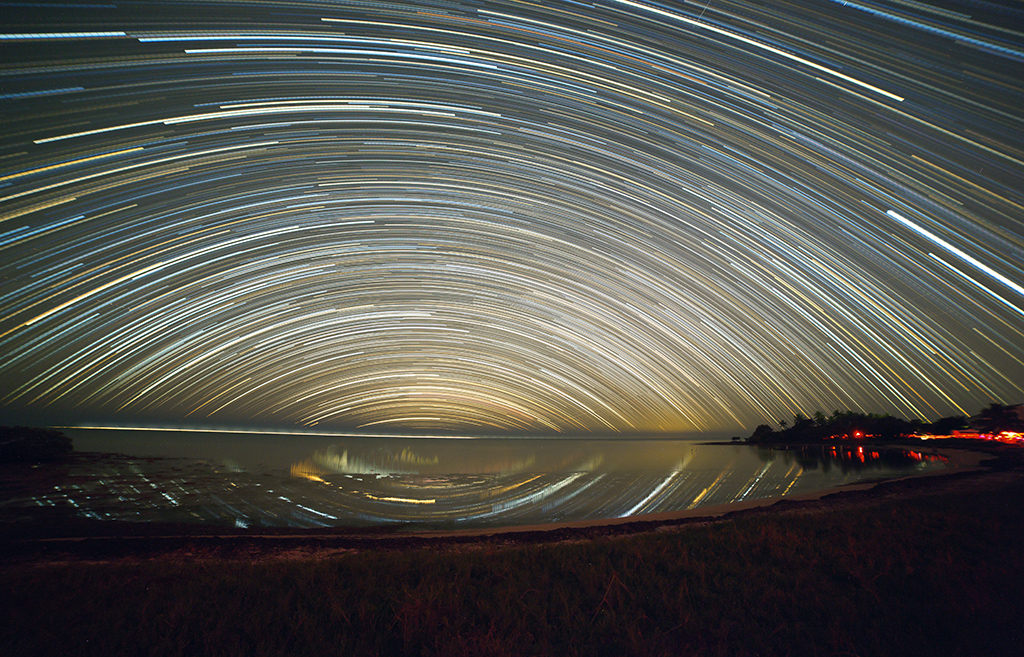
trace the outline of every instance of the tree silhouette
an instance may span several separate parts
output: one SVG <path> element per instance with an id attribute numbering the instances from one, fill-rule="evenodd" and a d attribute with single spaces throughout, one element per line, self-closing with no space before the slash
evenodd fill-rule
<path id="1" fill-rule="evenodd" d="M 945 417 L 929 424 L 920 419 L 908 420 L 888 414 L 866 413 L 836 410 L 828 417 L 820 411 L 813 413 L 813 420 L 799 413 L 793 417 L 792 424 L 786 419 L 778 420 L 777 425 L 781 430 L 776 432 L 768 425 L 760 425 L 747 442 L 779 444 L 806 444 L 861 439 L 892 440 L 911 439 L 925 432 L 942 435 L 967 426 L 968 418 L 961 416 Z M 1014 431 L 1024 431 L 1024 405 L 1008 407 L 998 403 L 993 403 L 970 422 L 972 426 L 990 433 L 1009 430 Z"/>
<path id="2" fill-rule="evenodd" d="M 993 402 L 979 414 L 979 418 L 976 424 L 982 430 L 994 433 L 1005 430 L 1011 430 L 1020 429 L 1023 424 L 1017 412 L 1016 407 L 1008 407 L 1000 403 Z"/>

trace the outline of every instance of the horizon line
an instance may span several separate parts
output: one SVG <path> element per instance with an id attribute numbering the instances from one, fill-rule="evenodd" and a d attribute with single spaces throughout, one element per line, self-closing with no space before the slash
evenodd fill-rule
<path id="1" fill-rule="evenodd" d="M 105 425 L 50 425 L 50 429 L 58 429 L 145 431 L 157 432 L 162 431 L 175 431 L 197 433 L 214 433 L 243 434 L 258 433 L 272 435 L 303 435 L 325 437 L 428 439 L 447 439 L 464 440 L 487 439 L 540 439 L 625 440 L 635 437 L 647 439 L 664 439 L 672 437 L 701 435 L 709 437 L 718 433 L 724 434 L 728 432 L 702 432 L 698 431 L 682 432 L 636 432 L 628 434 L 560 434 L 520 433 L 498 434 L 438 433 L 380 433 L 368 431 L 363 432 L 350 430 L 328 431 L 305 429 L 255 428 L 220 428 L 173 426 L 127 426 Z"/>

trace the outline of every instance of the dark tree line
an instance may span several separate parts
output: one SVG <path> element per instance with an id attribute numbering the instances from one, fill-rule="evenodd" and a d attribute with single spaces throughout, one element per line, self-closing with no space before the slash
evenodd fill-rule
<path id="1" fill-rule="evenodd" d="M 847 439 L 873 439 L 894 440 L 916 434 L 948 434 L 954 430 L 967 428 L 969 419 L 964 416 L 946 417 L 931 423 L 915 420 L 910 421 L 890 415 L 868 414 L 836 410 L 829 417 L 818 411 L 811 419 L 799 413 L 793 417 L 792 421 L 780 420 L 777 428 L 766 424 L 759 425 L 746 441 L 757 443 L 811 443 Z"/>
<path id="2" fill-rule="evenodd" d="M 818 411 L 810 418 L 798 413 L 790 420 L 779 420 L 777 428 L 767 424 L 759 425 L 746 441 L 756 443 L 807 443 L 826 442 L 845 439 L 873 439 L 894 440 L 921 434 L 947 435 L 956 430 L 972 428 L 991 433 L 1003 431 L 1024 431 L 1024 419 L 1018 411 L 1019 407 L 992 403 L 975 417 L 957 416 L 945 417 L 930 423 L 919 420 L 907 420 L 889 415 L 868 414 L 836 410 L 829 417 Z"/>
<path id="3" fill-rule="evenodd" d="M 980 413 L 971 425 L 982 431 L 995 433 L 1001 431 L 1024 431 L 1024 420 L 1018 412 L 1019 406 L 1007 406 L 997 403 L 992 403 Z"/>

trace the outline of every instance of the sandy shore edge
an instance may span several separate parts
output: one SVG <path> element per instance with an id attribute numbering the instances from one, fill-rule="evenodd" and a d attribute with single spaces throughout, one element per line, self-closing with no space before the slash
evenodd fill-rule
<path id="1" fill-rule="evenodd" d="M 41 566 L 69 563 L 128 563 L 158 560 L 181 561 L 238 561 L 319 560 L 354 552 L 423 549 L 455 551 L 576 542 L 657 532 L 676 531 L 751 515 L 813 514 L 876 504 L 887 501 L 1005 486 L 1024 478 L 1019 452 L 935 448 L 927 451 L 947 457 L 948 468 L 932 472 L 799 494 L 702 507 L 682 511 L 615 518 L 543 524 L 456 530 L 406 530 L 388 531 L 342 528 L 335 531 L 219 532 L 133 533 L 130 522 L 107 533 L 60 537 L 12 537 L 0 542 L 0 551 L 10 565 L 27 563 Z M 1012 453 L 1012 467 L 991 468 L 982 462 Z"/>
<path id="2" fill-rule="evenodd" d="M 675 521 L 698 519 L 714 519 L 744 511 L 772 506 L 780 502 L 803 502 L 814 501 L 840 493 L 871 490 L 882 484 L 914 479 L 947 476 L 953 474 L 984 470 L 982 461 L 992 458 L 992 454 L 956 449 L 937 449 L 928 453 L 939 454 L 947 459 L 947 468 L 904 477 L 847 485 L 792 495 L 768 497 L 725 504 L 702 506 L 686 510 L 602 519 L 591 519 L 567 522 L 509 526 L 494 528 L 402 532 L 401 535 L 423 537 L 484 536 L 569 529 L 581 529 L 627 525 L 638 523 L 671 523 Z"/>

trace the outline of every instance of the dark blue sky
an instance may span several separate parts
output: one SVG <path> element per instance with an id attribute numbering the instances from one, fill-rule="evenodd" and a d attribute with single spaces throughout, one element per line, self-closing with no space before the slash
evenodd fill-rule
<path id="1" fill-rule="evenodd" d="M 0 397 L 6 421 L 120 421 L 431 430 L 565 432 L 738 431 L 796 413 L 848 409 L 930 419 L 1024 399 L 1024 77 L 1024 15 L 1010 4 L 888 2 L 658 3 L 604 0 L 592 4 L 491 2 L 440 3 L 188 2 L 75 5 L 26 4 L 6 10 L 0 53 Z"/>

